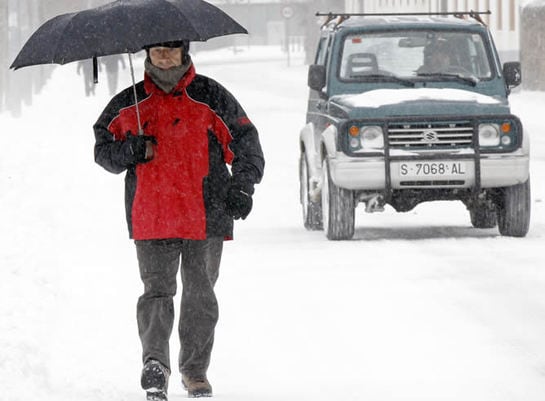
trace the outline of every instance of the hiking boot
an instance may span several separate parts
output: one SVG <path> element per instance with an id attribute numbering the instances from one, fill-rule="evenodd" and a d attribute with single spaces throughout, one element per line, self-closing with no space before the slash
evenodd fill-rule
<path id="1" fill-rule="evenodd" d="M 141 380 L 141 386 L 147 393 L 147 401 L 167 401 L 167 391 L 169 374 L 169 370 L 159 362 L 155 360 L 150 360 L 145 363 L 142 371 Z"/>
<path id="2" fill-rule="evenodd" d="M 205 375 L 192 377 L 182 374 L 182 384 L 184 388 L 188 391 L 188 398 L 212 397 L 212 388 L 210 384 Z"/>

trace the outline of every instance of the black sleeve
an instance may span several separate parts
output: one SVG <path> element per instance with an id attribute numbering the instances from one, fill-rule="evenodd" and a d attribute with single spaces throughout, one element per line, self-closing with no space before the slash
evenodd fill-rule
<path id="1" fill-rule="evenodd" d="M 233 95 L 217 82 L 210 80 L 211 92 L 214 93 L 211 99 L 214 111 L 225 123 L 229 129 L 233 139 L 229 146 L 234 155 L 231 172 L 232 172 L 232 184 L 250 194 L 254 192 L 253 186 L 260 182 L 263 175 L 265 162 L 261 145 L 259 139 L 257 129 L 248 118 L 245 112 Z"/>
<path id="2" fill-rule="evenodd" d="M 108 130 L 108 126 L 119 113 L 120 109 L 134 103 L 130 98 L 130 90 L 127 89 L 114 97 L 106 107 L 93 127 L 95 136 L 94 156 L 95 162 L 108 171 L 113 173 L 118 174 L 126 170 L 129 166 L 128 160 L 130 160 L 130 148 L 125 141 L 116 141 L 113 134 Z"/>

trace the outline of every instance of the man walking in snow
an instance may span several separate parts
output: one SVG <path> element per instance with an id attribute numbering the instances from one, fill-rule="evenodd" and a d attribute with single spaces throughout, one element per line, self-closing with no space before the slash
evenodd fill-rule
<path id="1" fill-rule="evenodd" d="M 176 277 L 181 259 L 182 299 L 178 329 L 181 346 L 178 363 L 183 385 L 187 388 L 189 397 L 209 397 L 213 393 L 206 374 L 209 365 L 218 313 L 214 287 L 218 274 L 224 239 L 231 239 L 233 232 L 233 219 L 246 218 L 252 209 L 252 195 L 263 174 L 264 160 L 256 129 L 234 97 L 222 86 L 208 77 L 197 75 L 188 52 L 190 44 L 184 40 L 148 46 L 144 80 L 136 85 L 140 116 L 144 133 L 139 135 L 132 86 L 112 98 L 94 126 L 96 140 L 95 161 L 111 173 L 126 172 L 126 214 L 130 236 L 135 242 L 141 278 L 144 284 L 144 292 L 137 303 L 137 322 L 143 349 L 143 366 L 141 382 L 149 400 L 166 400 L 171 367 L 169 357 L 169 339 L 174 323 L 173 297 L 176 291 Z"/>

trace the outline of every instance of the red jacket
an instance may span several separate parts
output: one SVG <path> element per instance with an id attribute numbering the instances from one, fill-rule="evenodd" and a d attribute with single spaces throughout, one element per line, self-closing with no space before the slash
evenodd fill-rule
<path id="1" fill-rule="evenodd" d="M 123 143 L 128 133 L 136 134 L 138 129 L 133 89 L 129 88 L 114 97 L 95 124 L 95 160 L 110 172 L 119 173 L 126 170 L 126 210 L 130 237 L 139 240 L 175 238 L 194 239 L 204 239 L 210 236 L 232 237 L 233 219 L 225 213 L 225 198 L 228 187 L 234 184 L 253 194 L 253 185 L 260 181 L 263 173 L 264 162 L 257 132 L 241 107 L 231 94 L 215 81 L 196 73 L 192 66 L 169 95 L 159 89 L 147 75 L 137 86 L 137 93 L 142 126 L 146 135 L 154 136 L 157 142 L 153 159 L 145 164 L 131 165 L 125 162 Z M 226 164 L 232 164 L 232 177 Z"/>

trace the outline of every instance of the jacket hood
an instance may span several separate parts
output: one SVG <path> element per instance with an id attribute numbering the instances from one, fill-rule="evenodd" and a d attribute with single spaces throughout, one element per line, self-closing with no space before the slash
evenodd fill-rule
<path id="1" fill-rule="evenodd" d="M 362 94 L 332 96 L 330 106 L 338 113 L 351 118 L 374 118 L 407 115 L 455 115 L 459 116 L 466 115 L 472 116 L 494 114 L 509 114 L 509 107 L 507 101 L 475 92 L 461 89 L 415 88 L 405 89 L 381 89 L 369 91 Z"/>

